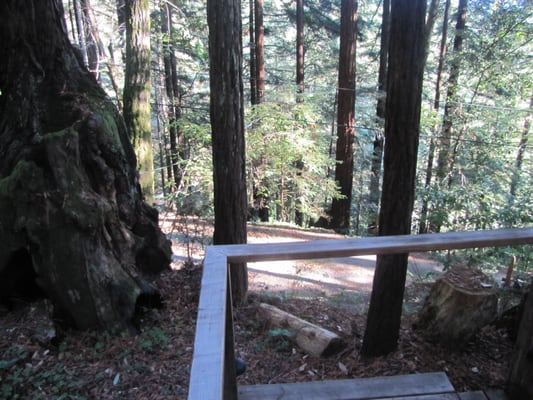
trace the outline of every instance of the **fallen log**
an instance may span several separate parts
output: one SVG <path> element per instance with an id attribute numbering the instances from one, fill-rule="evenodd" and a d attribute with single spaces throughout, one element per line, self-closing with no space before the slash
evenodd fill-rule
<path id="1" fill-rule="evenodd" d="M 280 328 L 285 329 L 291 333 L 291 339 L 302 349 L 310 355 L 317 357 L 333 355 L 346 346 L 340 336 L 330 331 L 270 305 L 262 302 L 259 306 L 259 315 L 263 318 L 270 328 Z"/>

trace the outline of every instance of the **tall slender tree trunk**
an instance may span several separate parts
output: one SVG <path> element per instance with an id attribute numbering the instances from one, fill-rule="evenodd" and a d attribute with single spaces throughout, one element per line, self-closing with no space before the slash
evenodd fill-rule
<path id="1" fill-rule="evenodd" d="M 84 65 L 87 66 L 89 65 L 87 48 L 86 37 L 86 32 L 82 7 L 80 0 L 73 0 L 73 5 L 76 24 L 76 29 L 78 38 L 78 42 Z"/>
<path id="2" fill-rule="evenodd" d="M 211 93 L 210 102 L 210 112 L 212 135 L 214 186 L 214 209 L 215 213 L 214 244 L 233 244 L 246 243 L 246 217 L 247 211 L 246 198 L 244 117 L 242 66 L 242 42 L 241 5 L 239 0 L 207 0 L 207 12 L 209 31 L 210 86 Z M 234 303 L 240 304 L 246 299 L 247 285 L 247 271 L 246 264 L 231 265 L 231 286 Z"/>
<path id="3" fill-rule="evenodd" d="M 120 43 L 121 45 L 125 43 L 126 31 L 126 0 L 116 0 L 116 4 L 118 28 L 118 32 L 120 39 Z"/>
<path id="4" fill-rule="evenodd" d="M 373 144 L 373 148 L 371 166 L 371 177 L 370 175 L 368 206 L 369 210 L 368 229 L 368 234 L 376 234 L 378 229 L 379 209 L 379 204 L 381 192 L 380 182 L 381 178 L 384 137 L 382 131 L 380 130 L 375 132 Z M 378 93 L 376 111 L 376 118 L 381 126 L 385 118 L 385 108 L 387 81 L 388 49 L 390 32 L 390 0 L 384 0 L 383 3 L 381 32 L 380 43 L 380 59 L 378 77 Z"/>
<path id="5" fill-rule="evenodd" d="M 331 207 L 331 218 L 330 227 L 339 232 L 347 233 L 350 225 L 354 166 L 353 151 L 355 132 L 355 89 L 356 67 L 355 61 L 356 53 L 357 0 L 341 0 L 341 24 L 338 85 L 337 130 L 335 180 L 339 186 L 342 197 L 333 199 Z"/>
<path id="6" fill-rule="evenodd" d="M 16 0 L 3 0 L 0 4 L 0 162 L 0 282 L 5 283 L 11 271 L 17 268 L 17 259 L 22 253 L 32 264 L 22 284 L 34 282 L 50 300 L 63 320 L 79 329 L 100 328 L 114 330 L 131 329 L 136 308 L 144 297 L 157 300 L 158 293 L 143 277 L 143 273 L 157 273 L 169 266 L 171 252 L 169 243 L 157 226 L 157 211 L 143 203 L 136 172 L 135 156 L 123 121 L 112 102 L 79 59 L 67 36 L 61 0 L 46 0 L 27 3 Z"/>
<path id="7" fill-rule="evenodd" d="M 411 218 L 415 194 L 415 185 L 424 62 L 424 26 L 426 6 L 426 0 L 391 0 L 391 23 L 385 133 L 386 137 L 384 157 L 384 179 L 379 224 L 379 235 L 409 234 L 411 230 Z M 373 356 L 387 354 L 396 348 L 399 334 L 407 265 L 408 253 L 407 254 L 381 255 L 377 257 L 376 267 L 362 350 L 362 355 Z"/>
<path id="8" fill-rule="evenodd" d="M 254 22 L 254 65 L 254 76 L 255 88 L 254 98 L 252 98 L 252 105 L 258 105 L 264 102 L 265 88 L 265 70 L 264 47 L 264 32 L 263 9 L 263 0 L 254 0 L 253 18 Z M 264 183 L 260 182 L 252 182 L 252 195 L 255 208 L 261 221 L 265 222 L 269 220 L 270 216 L 270 197 L 260 194 L 260 186 Z M 258 161 L 254 168 L 260 168 L 263 161 Z"/>
<path id="9" fill-rule="evenodd" d="M 428 151 L 428 157 L 426 167 L 426 173 L 424 186 L 426 193 L 423 197 L 421 203 L 420 221 L 419 228 L 419 234 L 428 233 L 431 228 L 428 223 L 429 201 L 429 194 L 426 192 L 430 190 L 433 173 L 433 168 L 436 145 L 436 139 L 431 135 Z M 435 88 L 435 94 L 433 106 L 434 113 L 438 113 L 440 106 L 440 95 L 443 81 L 442 77 L 444 68 L 444 63 L 446 56 L 446 48 L 448 28 L 448 24 L 450 4 L 451 0 L 446 0 L 444 10 L 442 30 L 439 52 L 439 58 L 437 70 L 437 76 Z M 433 131 L 437 132 L 438 128 L 436 125 Z M 427 50 L 426 52 L 426 60 L 427 58 Z"/>
<path id="10" fill-rule="evenodd" d="M 296 102 L 299 103 L 304 103 L 304 99 L 305 85 L 304 80 L 305 76 L 304 61 L 305 57 L 304 38 L 304 0 L 296 0 L 296 83 L 297 87 Z M 304 214 L 301 210 L 302 206 L 300 191 L 295 183 L 291 183 L 294 193 L 294 220 L 297 225 L 304 226 L 306 223 Z M 298 159 L 295 163 L 296 168 L 302 171 L 304 167 L 304 162 Z"/>
<path id="11" fill-rule="evenodd" d="M 263 0 L 255 0 L 255 51 L 256 83 L 256 98 L 257 104 L 261 104 L 263 101 L 265 93 L 265 67 L 264 44 L 264 32 L 263 9 Z"/>
<path id="12" fill-rule="evenodd" d="M 84 35 L 86 39 L 86 47 L 88 62 L 88 68 L 98 81 L 100 75 L 99 69 L 101 58 L 105 53 L 105 52 L 99 38 L 98 30 L 93 21 L 92 14 L 92 8 L 89 0 L 81 0 L 81 6 L 82 8 L 85 33 Z"/>
<path id="13" fill-rule="evenodd" d="M 304 58 L 305 54 L 304 49 L 304 0 L 296 0 L 296 69 L 296 76 L 297 94 L 303 94 L 305 90 L 304 77 Z M 297 95 L 297 102 L 303 102 L 303 97 Z"/>
<path id="14" fill-rule="evenodd" d="M 154 192 L 154 177 L 151 129 L 150 98 L 150 63 L 151 57 L 150 50 L 150 25 L 149 0 L 126 0 L 125 4 L 126 20 L 126 65 L 124 91 L 124 100 L 123 113 L 127 128 L 137 156 L 141 190 L 147 201 L 152 203 Z"/>
<path id="15" fill-rule="evenodd" d="M 530 113 L 524 121 L 524 125 L 522 131 L 520 141 L 516 153 L 514 170 L 513 171 L 510 184 L 509 193 L 511 196 L 511 201 L 514 199 L 519 182 L 523 163 L 524 155 L 528 141 L 531 126 L 531 122 L 532 118 Z M 533 111 L 533 94 L 531 95 L 529 107 Z"/>
<path id="16" fill-rule="evenodd" d="M 445 106 L 441 136 L 442 136 L 439 146 L 439 150 L 437 164 L 436 177 L 442 181 L 451 173 L 450 168 L 450 154 L 451 140 L 453 132 L 453 122 L 458 106 L 458 95 L 457 97 L 459 75 L 460 75 L 463 42 L 463 38 L 466 26 L 467 0 L 459 0 L 458 12 L 456 26 L 453 49 L 453 53 L 448 81 L 448 87 Z"/>
<path id="17" fill-rule="evenodd" d="M 255 0 L 249 0 L 249 35 L 250 57 L 249 67 L 250 71 L 250 97 L 251 105 L 257 104 L 257 87 L 256 66 L 255 43 L 255 26 L 254 22 L 255 6 Z"/>
<path id="18" fill-rule="evenodd" d="M 429 46 L 431 42 L 431 37 L 438 13 L 439 0 L 431 0 L 429 8 L 427 13 L 427 17 L 425 27 L 425 38 L 426 36 L 424 51 L 424 64 L 426 64 L 429 51 Z"/>
<path id="19" fill-rule="evenodd" d="M 173 46 L 170 39 L 166 39 L 163 45 L 163 58 L 165 82 L 165 86 L 168 106 L 167 110 L 170 152 L 170 164 L 172 169 L 173 183 L 174 191 L 180 188 L 183 175 L 180 163 L 185 159 L 184 150 L 184 146 L 183 133 L 180 128 L 178 122 L 181 118 L 181 100 L 177 72 L 177 62 Z M 165 1 L 162 5 L 162 14 L 161 25 L 162 33 L 168 37 L 171 37 L 172 23 L 172 9 Z"/>
<path id="20" fill-rule="evenodd" d="M 438 185 L 442 185 L 443 190 L 449 189 L 452 183 L 452 165 L 455 163 L 452 145 L 452 138 L 455 131 L 454 121 L 456 121 L 460 108 L 458 93 L 458 84 L 461 68 L 462 51 L 464 34 L 466 26 L 467 0 L 459 0 L 455 35 L 454 37 L 453 52 L 448 80 L 447 92 L 443 118 L 440 142 L 436 147 L 438 148 L 438 155 L 435 176 L 438 181 Z M 433 221 L 434 230 L 439 232 L 444 221 L 443 213 L 441 213 L 438 220 Z M 446 210 L 446 204 L 444 203 L 438 205 L 441 210 Z"/>

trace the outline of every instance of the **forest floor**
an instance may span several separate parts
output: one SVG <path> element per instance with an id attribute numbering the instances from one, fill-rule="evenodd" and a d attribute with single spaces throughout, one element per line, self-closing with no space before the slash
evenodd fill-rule
<path id="1" fill-rule="evenodd" d="M 305 262 L 249 263 L 250 296 L 247 305 L 235 310 L 235 332 L 236 352 L 247 364 L 246 373 L 238 378 L 238 384 L 277 383 L 445 371 L 457 391 L 502 388 L 506 380 L 513 345 L 506 329 L 488 326 L 459 350 L 451 351 L 427 340 L 411 326 L 434 280 L 442 271 L 442 266 L 425 255 L 416 254 L 411 256 L 398 349 L 387 356 L 368 359 L 362 358 L 359 354 L 372 282 L 374 259 L 370 257 L 355 257 Z M 147 311 L 140 320 L 140 334 L 115 336 L 100 332 L 57 332 L 53 326 L 46 300 L 12 310 L 0 309 L 0 399 L 186 399 L 192 353 L 204 247 L 209 243 L 212 232 L 209 223 L 194 219 L 176 219 L 170 215 L 163 215 L 162 227 L 173 241 L 174 258 L 171 270 L 163 273 L 155 281 L 164 299 L 164 309 Z M 342 337 L 346 345 L 342 352 L 327 358 L 310 357 L 289 341 L 283 333 L 266 328 L 257 317 L 257 308 L 260 302 L 266 302 L 334 332 Z M 263 225 L 249 225 L 249 242 L 274 242 L 334 238 L 340 237 L 324 230 L 311 231 Z"/>

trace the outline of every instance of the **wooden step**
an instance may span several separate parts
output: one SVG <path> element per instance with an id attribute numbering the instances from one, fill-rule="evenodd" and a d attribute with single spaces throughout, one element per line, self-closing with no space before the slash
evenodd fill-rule
<path id="1" fill-rule="evenodd" d="M 472 392 L 467 392 L 459 393 L 459 396 L 460 400 L 487 400 L 487 398 L 483 392 L 481 391 L 470 391 Z"/>
<path id="2" fill-rule="evenodd" d="M 458 399 L 453 386 L 444 372 L 429 373 L 342 380 L 317 381 L 302 383 L 292 383 L 238 386 L 238 400 L 360 400 L 364 399 L 425 400 L 454 400 Z"/>
<path id="3" fill-rule="evenodd" d="M 460 400 L 508 400 L 506 395 L 503 390 L 499 389 L 487 389 L 483 391 L 475 391 L 458 393 Z"/>

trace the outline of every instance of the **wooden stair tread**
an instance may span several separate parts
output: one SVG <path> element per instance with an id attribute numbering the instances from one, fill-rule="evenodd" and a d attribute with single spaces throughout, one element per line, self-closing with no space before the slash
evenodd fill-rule
<path id="1" fill-rule="evenodd" d="M 291 383 L 256 385 L 245 385 L 238 388 L 238 400 L 253 400 L 257 399 L 268 400 L 272 399 L 281 400 L 340 400 L 385 399 L 392 398 L 396 400 L 405 399 L 429 400 L 444 399 L 458 399 L 457 395 L 454 394 L 455 390 L 444 372 L 429 373 L 340 380 L 317 381 L 302 383 Z"/>
<path id="2" fill-rule="evenodd" d="M 459 396 L 460 400 L 487 400 L 487 398 L 483 392 L 481 391 L 470 391 L 472 392 L 467 392 L 459 393 Z"/>

